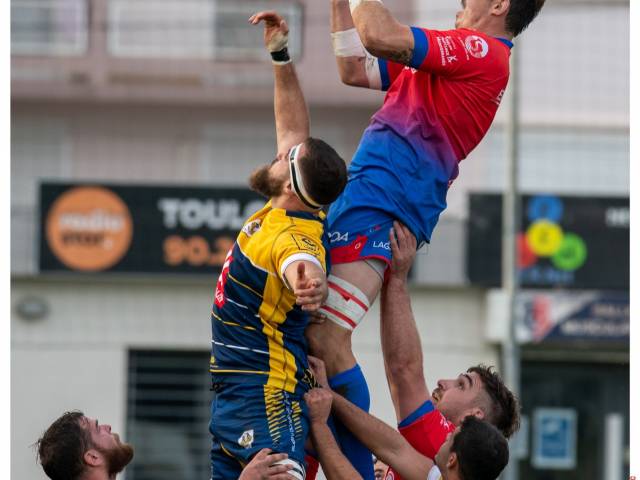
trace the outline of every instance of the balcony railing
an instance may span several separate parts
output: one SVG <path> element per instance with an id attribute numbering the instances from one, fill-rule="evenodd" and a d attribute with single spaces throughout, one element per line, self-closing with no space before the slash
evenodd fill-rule
<path id="1" fill-rule="evenodd" d="M 248 24 L 247 20 L 251 14 L 264 9 L 275 9 L 287 18 L 294 41 L 290 48 L 294 56 L 299 55 L 301 48 L 301 27 L 302 17 L 300 5 L 292 2 L 239 2 L 231 0 L 110 0 L 108 12 L 108 53 L 114 57 L 133 58 L 181 58 L 230 61 L 247 61 L 264 60 L 264 50 L 262 46 L 262 29 Z"/>
<path id="2" fill-rule="evenodd" d="M 11 51 L 12 55 L 35 56 L 82 56 L 88 51 L 88 10 L 86 0 L 37 0 L 13 0 L 11 4 Z"/>

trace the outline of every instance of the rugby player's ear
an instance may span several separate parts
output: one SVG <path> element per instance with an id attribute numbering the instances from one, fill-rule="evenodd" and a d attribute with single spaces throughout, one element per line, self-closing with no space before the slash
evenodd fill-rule
<path id="1" fill-rule="evenodd" d="M 88 465 L 94 467 L 100 466 L 103 462 L 103 458 L 101 454 L 97 450 L 93 449 L 89 449 L 84 453 L 83 458 L 84 462 Z"/>
<path id="2" fill-rule="evenodd" d="M 481 408 L 477 407 L 471 409 L 469 415 L 471 415 L 481 420 L 484 420 L 485 418 L 485 412 Z"/>
<path id="3" fill-rule="evenodd" d="M 496 16 L 500 16 L 504 14 L 508 13 L 510 6 L 510 0 L 492 0 L 491 13 Z"/>
<path id="4" fill-rule="evenodd" d="M 454 452 L 450 452 L 450 453 L 447 459 L 447 470 L 456 470 L 458 465 L 457 454 Z"/>

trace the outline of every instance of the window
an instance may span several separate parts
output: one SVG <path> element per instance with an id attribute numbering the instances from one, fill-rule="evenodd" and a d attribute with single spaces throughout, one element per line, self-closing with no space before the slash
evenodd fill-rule
<path id="1" fill-rule="evenodd" d="M 262 29 L 248 24 L 247 20 L 251 14 L 264 9 L 275 9 L 285 16 L 292 32 L 290 44 L 290 50 L 295 57 L 301 51 L 301 6 L 290 1 L 272 2 L 263 1 L 249 2 L 239 2 L 232 0 L 111 0 L 109 6 L 109 50 L 114 56 L 137 58 L 194 58 L 233 61 L 253 61 L 267 58 L 263 48 Z"/>
<path id="2" fill-rule="evenodd" d="M 12 0 L 11 5 L 11 52 L 15 55 L 37 55 L 78 56 L 86 53 L 88 46 L 88 13 L 86 0 L 44 1 Z"/>
<path id="3" fill-rule="evenodd" d="M 210 375 L 208 371 L 210 352 L 176 351 L 158 351 L 139 350 L 130 352 L 129 359 L 127 424 L 127 441 L 135 446 L 135 459 L 127 469 L 127 479 L 132 480 L 199 480 L 210 477 L 209 451 L 211 446 L 208 430 L 211 397 L 210 386 Z"/>

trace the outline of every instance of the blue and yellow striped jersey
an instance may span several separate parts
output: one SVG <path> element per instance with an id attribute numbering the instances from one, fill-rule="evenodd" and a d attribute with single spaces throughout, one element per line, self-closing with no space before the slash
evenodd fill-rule
<path id="1" fill-rule="evenodd" d="M 227 256 L 217 283 L 212 311 L 212 353 L 210 367 L 214 380 L 263 384 L 294 393 L 308 366 L 306 355 L 307 348 L 304 332 L 308 321 L 307 314 L 296 305 L 293 293 L 287 286 L 283 271 L 295 260 L 306 260 L 316 263 L 326 272 L 328 251 L 324 237 L 324 214 L 316 215 L 304 212 L 293 212 L 272 207 L 269 201 L 263 208 L 248 219 Z"/>

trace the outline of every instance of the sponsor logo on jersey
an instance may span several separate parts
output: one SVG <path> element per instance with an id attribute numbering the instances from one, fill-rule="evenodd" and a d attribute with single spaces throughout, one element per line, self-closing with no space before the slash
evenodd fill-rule
<path id="1" fill-rule="evenodd" d="M 253 429 L 243 432 L 242 434 L 238 439 L 238 444 L 244 448 L 247 449 L 251 448 L 254 440 L 254 431 Z"/>
<path id="2" fill-rule="evenodd" d="M 337 231 L 333 231 L 335 232 L 328 232 L 328 235 L 330 243 L 339 242 L 348 242 L 349 238 L 349 232 L 344 232 L 344 233 Z"/>
<path id="3" fill-rule="evenodd" d="M 465 38 L 465 47 L 472 56 L 476 58 L 482 58 L 486 56 L 488 52 L 489 48 L 488 44 L 483 38 L 476 35 L 471 35 Z"/>
<path id="4" fill-rule="evenodd" d="M 253 221 L 248 223 L 242 228 L 242 232 L 246 234 L 246 235 L 250 237 L 254 234 L 260 229 L 261 225 L 261 221 L 259 220 L 255 220 Z"/>
<path id="5" fill-rule="evenodd" d="M 303 236 L 295 235 L 291 235 L 299 250 L 310 253 L 316 256 L 319 252 L 319 247 L 317 243 L 307 237 Z"/>

